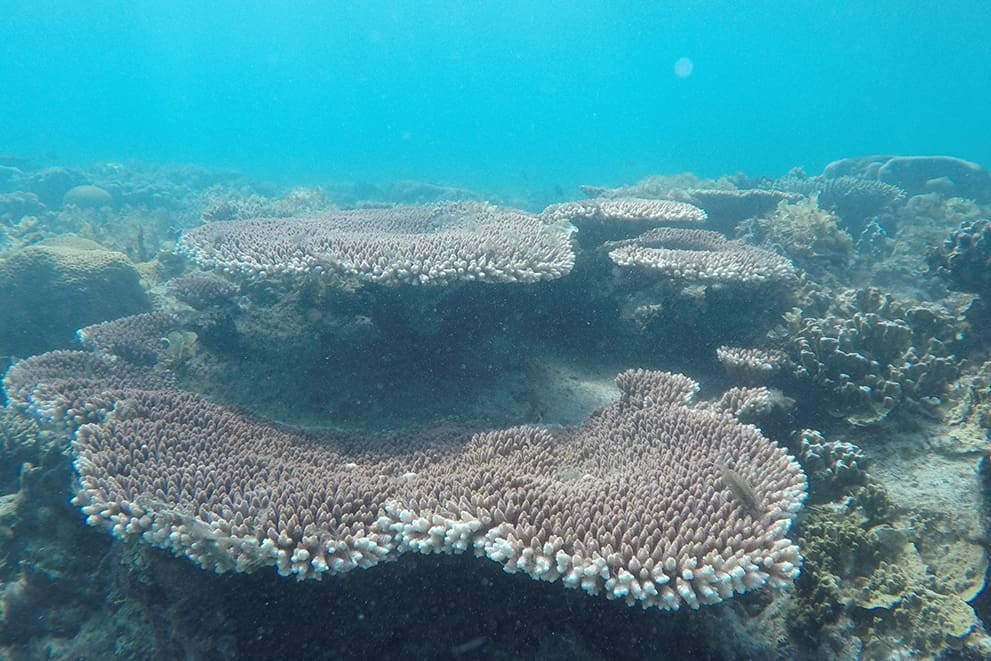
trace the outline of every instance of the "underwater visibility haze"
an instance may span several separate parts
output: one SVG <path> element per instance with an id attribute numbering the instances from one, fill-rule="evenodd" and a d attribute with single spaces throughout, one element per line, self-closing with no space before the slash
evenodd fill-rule
<path id="1" fill-rule="evenodd" d="M 0 659 L 528 658 L 533 659 L 991 659 L 988 593 L 991 390 L 991 142 L 988 138 L 991 66 L 985 3 L 456 2 L 0 2 Z"/>

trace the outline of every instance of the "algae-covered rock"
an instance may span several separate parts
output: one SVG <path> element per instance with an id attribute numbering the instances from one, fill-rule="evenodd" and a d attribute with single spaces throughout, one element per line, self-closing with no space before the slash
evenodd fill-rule
<path id="1" fill-rule="evenodd" d="M 822 644 L 830 627 L 840 625 L 863 641 L 866 658 L 942 658 L 953 653 L 977 655 L 990 641 L 973 608 L 968 604 L 984 586 L 985 561 L 967 556 L 960 539 L 945 528 L 946 521 L 937 516 L 924 517 L 896 506 L 883 487 L 871 482 L 843 502 L 811 507 L 799 539 L 805 558 L 790 619 L 793 634 L 815 644 Z"/>
<path id="2" fill-rule="evenodd" d="M 138 273 L 124 254 L 108 250 L 94 242 L 76 237 L 60 237 L 15 251 L 0 262 L 0 354 L 28 355 L 59 347 L 73 346 L 75 342 L 74 330 L 87 325 L 144 311 L 149 308 L 149 301 L 140 284 Z"/>

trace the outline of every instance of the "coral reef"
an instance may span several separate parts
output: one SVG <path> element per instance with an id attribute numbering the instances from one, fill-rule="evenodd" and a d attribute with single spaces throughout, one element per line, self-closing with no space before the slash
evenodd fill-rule
<path id="1" fill-rule="evenodd" d="M 974 597 L 954 580 L 952 567 L 943 566 L 926 552 L 935 532 L 929 526 L 902 514 L 875 484 L 861 487 L 846 504 L 812 506 L 799 538 L 805 555 L 804 571 L 798 581 L 798 597 L 792 623 L 795 633 L 819 641 L 832 635 L 830 628 L 834 626 L 859 639 L 864 653 L 872 658 L 899 656 L 942 658 L 949 654 L 987 655 L 991 641 L 967 600 Z"/>
<path id="2" fill-rule="evenodd" d="M 169 341 L 162 341 L 179 327 L 179 320 L 175 314 L 163 311 L 157 311 L 128 316 L 82 328 L 76 332 L 80 343 L 86 350 L 120 357 L 135 364 L 152 365 L 169 349 Z"/>
<path id="3" fill-rule="evenodd" d="M 238 285 L 214 273 L 195 271 L 169 280 L 167 285 L 170 293 L 178 300 L 199 311 L 215 307 L 230 305 L 235 296 L 239 291 Z"/>
<path id="4" fill-rule="evenodd" d="M 627 197 L 612 197 L 608 198 L 597 198 L 551 205 L 540 214 L 547 222 L 554 223 L 566 220 L 582 229 L 584 225 L 596 223 L 619 223 L 628 222 L 643 227 L 657 224 L 676 223 L 700 223 L 706 221 L 706 212 L 692 205 L 674 201 Z"/>
<path id="5" fill-rule="evenodd" d="M 484 203 L 489 194 L 427 183 L 322 183 L 319 188 L 284 189 L 202 167 L 106 163 L 82 168 L 47 168 L 0 157 L 0 370 L 8 370 L 0 422 L 0 656 L 14 658 L 485 657 L 508 658 L 987 658 L 989 485 L 991 405 L 989 338 L 987 172 L 954 158 L 883 156 L 835 163 L 819 176 L 652 177 L 620 188 L 584 187 L 588 201 L 567 202 L 563 191 L 518 192 L 500 199 L 530 213 Z M 554 267 L 512 276 L 526 285 L 471 284 L 466 267 L 477 252 L 492 269 L 474 280 L 499 280 L 503 265 L 531 261 L 543 245 Z M 112 287 L 123 272 L 140 304 L 131 310 Z M 76 328 L 86 352 L 53 351 L 24 361 L 17 358 L 71 343 Z M 335 626 L 314 629 L 304 612 L 323 612 Z M 812 506 L 791 518 L 805 491 L 804 473 Z M 326 231 L 311 232 L 307 218 L 331 219 Z M 381 286 L 435 279 L 439 287 Z M 284 581 L 278 572 L 325 581 Z"/>
<path id="6" fill-rule="evenodd" d="M 97 209 L 102 207 L 113 206 L 113 197 L 105 190 L 97 186 L 87 184 L 76 186 L 68 190 L 63 197 L 63 206 L 73 205 L 80 208 L 92 208 Z"/>
<path id="7" fill-rule="evenodd" d="M 596 246 L 603 243 L 632 237 L 653 226 L 673 224 L 700 224 L 708 218 L 704 211 L 690 204 L 668 200 L 628 197 L 608 197 L 562 203 L 549 206 L 541 214 L 541 218 L 549 223 L 569 222 L 578 228 L 578 242 L 584 247 Z"/>
<path id="8" fill-rule="evenodd" d="M 901 188 L 872 179 L 846 175 L 834 176 L 823 175 L 810 177 L 800 170 L 779 178 L 737 179 L 737 185 L 743 188 L 773 189 L 806 196 L 816 201 L 818 207 L 838 217 L 845 229 L 855 233 L 861 231 L 867 222 L 881 220 L 886 223 L 895 221 L 898 211 L 906 199 L 906 193 Z M 797 203 L 802 200 L 790 200 Z"/>
<path id="9" fill-rule="evenodd" d="M 991 202 L 991 174 L 976 164 L 949 156 L 908 156 L 877 155 L 864 157 L 843 159 L 829 164 L 824 170 L 824 177 L 852 176 L 869 180 L 875 180 L 896 186 L 904 190 L 910 195 L 929 193 L 939 193 L 948 197 L 956 196 L 969 198 L 982 203 Z"/>
<path id="10" fill-rule="evenodd" d="M 801 562 L 796 548 L 784 535 L 805 497 L 805 479 L 794 460 L 754 430 L 726 416 L 688 406 L 698 384 L 684 376 L 632 370 L 616 378 L 624 397 L 581 427 L 554 434 L 534 426 L 477 434 L 465 443 L 461 431 L 440 428 L 415 439 L 369 443 L 361 438 L 319 438 L 274 428 L 189 395 L 169 390 L 142 390 L 115 361 L 95 355 L 64 353 L 25 360 L 7 375 L 5 387 L 12 402 L 48 424 L 75 430 L 73 449 L 82 485 L 77 500 L 90 522 L 122 538 L 138 537 L 217 571 L 250 571 L 273 563 L 281 573 L 306 578 L 370 567 L 406 552 L 447 553 L 472 550 L 503 565 L 504 569 L 637 604 L 668 609 L 714 603 L 761 586 L 786 587 Z M 78 379 L 75 374 L 102 361 L 103 379 Z"/>
<path id="11" fill-rule="evenodd" d="M 742 348 L 723 345 L 717 348 L 716 355 L 717 359 L 725 368 L 729 377 L 735 382 L 740 382 L 748 384 L 758 384 L 765 383 L 789 364 L 789 358 L 785 352 L 773 349 Z"/>
<path id="12" fill-rule="evenodd" d="M 222 189 L 210 189 L 205 195 L 207 204 L 202 213 L 202 219 L 209 222 L 261 218 L 284 218 L 318 212 L 327 208 L 328 204 L 324 191 L 319 188 L 294 188 L 282 198 L 269 198 L 255 193 L 243 198 L 230 197 L 227 191 Z"/>
<path id="13" fill-rule="evenodd" d="M 25 216 L 35 216 L 45 213 L 47 209 L 41 202 L 35 194 L 21 191 L 17 191 L 0 195 L 0 225 L 14 226 Z"/>

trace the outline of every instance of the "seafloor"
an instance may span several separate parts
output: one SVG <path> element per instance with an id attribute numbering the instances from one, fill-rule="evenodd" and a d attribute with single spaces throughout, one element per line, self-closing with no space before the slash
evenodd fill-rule
<path id="1" fill-rule="evenodd" d="M 111 163 L 72 169 L 0 157 L 0 371 L 9 371 L 0 422 L 0 648 L 9 659 L 468 658 L 601 659 L 788 659 L 991 658 L 986 584 L 990 479 L 985 468 L 991 424 L 991 172 L 952 157 L 876 156 L 839 160 L 815 176 L 796 170 L 783 177 L 655 176 L 626 186 L 513 197 L 416 182 L 281 189 L 228 171 Z M 457 428 L 456 438 L 490 430 L 543 430 L 559 441 L 618 410 L 616 376 L 631 368 L 683 374 L 699 383 L 696 409 L 737 431 L 750 424 L 799 462 L 809 493 L 787 533 L 803 556 L 799 577 L 778 589 L 770 584 L 693 608 L 662 610 L 609 584 L 597 596 L 570 589 L 521 561 L 519 574 L 447 545 L 316 581 L 280 576 L 268 561 L 227 566 L 195 545 L 154 536 L 156 532 L 218 527 L 211 519 L 164 504 L 105 502 L 141 468 L 95 453 L 93 438 L 129 443 L 128 424 L 142 418 L 137 392 L 168 392 L 182 412 L 216 410 L 265 434 L 315 432 L 360 437 L 418 438 Z M 193 249 L 201 225 L 259 218 L 403 218 L 436 208 L 505 213 L 563 228 L 565 257 L 533 275 L 503 276 L 501 254 L 528 255 L 525 242 L 507 249 L 495 238 L 474 236 L 494 266 L 471 281 L 462 271 L 348 271 L 328 258 L 320 271 L 260 273 L 279 264 L 214 269 L 202 249 L 222 246 L 220 231 Z M 753 510 L 747 479 L 721 468 L 728 495 Z M 705 211 L 706 218 L 661 217 L 655 199 Z M 663 499 L 668 485 L 643 483 L 629 492 Z M 696 477 L 689 462 L 686 480 L 717 481 L 718 469 L 704 465 Z M 399 234 L 361 236 L 373 254 Z M 295 556 L 282 572 L 312 576 L 311 565 Z M 623 502 L 626 521 L 637 527 L 638 502 Z M 108 366 L 101 376 L 77 371 L 90 364 Z M 223 480 L 226 446 L 212 466 Z M 557 465 L 560 481 L 583 480 Z M 196 473 L 201 463 L 168 467 Z M 142 520 L 135 504 L 156 512 Z"/>

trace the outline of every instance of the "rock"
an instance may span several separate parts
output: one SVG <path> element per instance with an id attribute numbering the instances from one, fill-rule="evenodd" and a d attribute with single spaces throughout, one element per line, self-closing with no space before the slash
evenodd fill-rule
<path id="1" fill-rule="evenodd" d="M 149 310 L 150 303 L 140 284 L 137 271 L 124 254 L 108 250 L 94 242 L 76 237 L 66 236 L 19 249 L 0 262 L 0 308 L 3 322 L 0 326 L 0 354 L 26 356 L 55 348 L 76 346 L 75 330 L 84 326 Z"/>

